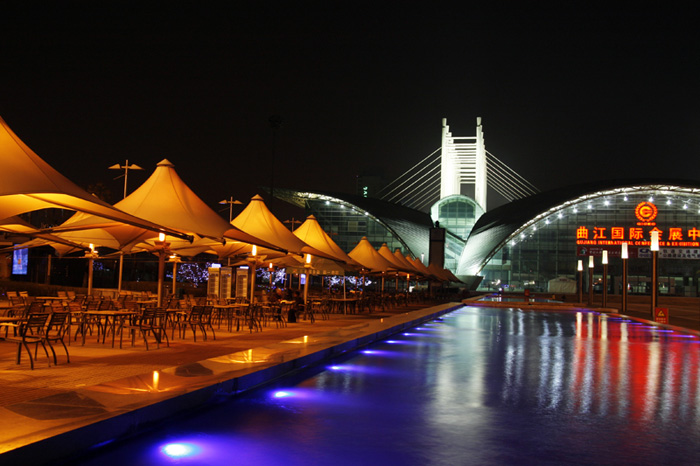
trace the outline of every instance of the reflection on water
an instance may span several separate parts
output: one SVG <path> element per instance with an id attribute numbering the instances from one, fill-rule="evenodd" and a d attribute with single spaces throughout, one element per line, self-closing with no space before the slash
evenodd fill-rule
<path id="1" fill-rule="evenodd" d="M 448 464 L 700 464 L 699 362 L 700 338 L 594 313 L 478 308 L 463 308 L 437 321 L 424 325 L 315 372 L 287 380 L 272 389 L 255 392 L 174 423 L 154 434 L 109 449 L 81 464 L 138 464 L 139 459 L 153 465 L 174 463 L 163 451 L 188 451 L 181 445 L 195 445 L 193 457 L 177 457 L 178 464 L 229 464 L 233 456 L 238 464 Z"/>

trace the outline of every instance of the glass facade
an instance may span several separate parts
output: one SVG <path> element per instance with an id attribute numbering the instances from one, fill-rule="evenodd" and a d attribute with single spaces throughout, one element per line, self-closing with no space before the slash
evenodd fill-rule
<path id="1" fill-rule="evenodd" d="M 620 294 L 622 289 L 622 261 L 620 254 L 622 242 L 629 244 L 628 277 L 628 288 L 631 293 L 650 294 L 651 260 L 650 244 L 651 230 L 659 231 L 660 238 L 659 265 L 659 293 L 680 296 L 697 296 L 700 273 L 700 195 L 693 189 L 670 187 L 663 189 L 652 189 L 640 187 L 594 193 L 553 208 L 533 219 L 518 229 L 503 242 L 481 270 L 484 279 L 479 288 L 483 290 L 505 289 L 512 291 L 530 290 L 549 292 L 549 281 L 561 277 L 578 280 L 577 263 L 582 259 L 584 270 L 584 286 L 587 287 L 589 255 L 594 257 L 594 288 L 601 288 L 603 268 L 601 262 L 604 249 L 609 256 L 608 277 L 609 293 Z"/>
<path id="2" fill-rule="evenodd" d="M 369 214 L 358 209 L 350 204 L 319 199 L 307 199 L 306 204 L 306 210 L 314 215 L 325 232 L 329 234 L 337 245 L 346 252 L 350 252 L 360 241 L 364 236 L 377 250 L 384 242 L 392 252 L 397 248 L 406 253 L 404 245 L 391 231 Z"/>
<path id="3" fill-rule="evenodd" d="M 438 221 L 441 227 L 445 228 L 465 241 L 479 217 L 483 215 L 483 211 L 479 205 L 472 199 L 466 196 L 460 195 L 454 195 L 442 199 L 433 205 L 431 209 L 431 217 L 434 221 Z"/>
<path id="4" fill-rule="evenodd" d="M 477 220 L 483 213 L 483 209 L 472 199 L 463 195 L 453 195 L 442 199 L 435 203 L 431 209 L 431 218 L 435 221 L 439 222 L 440 226 L 447 230 L 445 248 L 444 267 L 454 272 L 457 271 L 459 260 L 466 243 L 468 236 Z"/>

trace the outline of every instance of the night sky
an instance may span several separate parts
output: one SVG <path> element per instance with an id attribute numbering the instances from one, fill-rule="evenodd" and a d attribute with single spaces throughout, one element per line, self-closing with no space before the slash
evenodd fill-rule
<path id="1" fill-rule="evenodd" d="M 130 190 L 145 180 L 161 159 L 168 158 L 186 183 L 217 211 L 219 200 L 232 197 L 245 201 L 273 182 L 275 186 L 354 193 L 357 174 L 378 173 L 392 180 L 439 147 L 442 117 L 447 118 L 454 135 L 474 136 L 476 117 L 482 116 L 487 149 L 542 190 L 593 180 L 653 176 L 699 180 L 700 169 L 699 45 L 693 13 L 666 9 L 663 3 L 647 10 L 579 3 L 564 9 L 480 5 L 426 2 L 421 6 L 407 6 L 407 2 L 40 2 L 3 2 L 0 29 L 2 65 L 0 69 L 0 115 L 27 145 L 67 177 L 83 187 L 101 181 L 111 189 L 113 203 L 121 199 L 123 185 L 107 167 L 128 160 L 147 169 L 130 174 Z M 273 114 L 283 118 L 275 143 L 274 182 L 271 173 L 274 134 L 268 121 Z"/>

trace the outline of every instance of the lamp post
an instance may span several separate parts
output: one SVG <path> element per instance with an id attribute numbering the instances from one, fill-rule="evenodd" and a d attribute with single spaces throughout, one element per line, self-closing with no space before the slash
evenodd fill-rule
<path id="1" fill-rule="evenodd" d="M 143 168 L 135 164 L 130 165 L 127 159 L 125 165 L 116 164 L 109 167 L 107 169 L 120 170 L 124 170 L 124 174 L 119 176 L 115 178 L 115 180 L 123 176 L 124 178 L 124 190 L 123 197 L 125 198 L 127 195 L 127 188 L 128 170 L 143 170 Z"/>
<path id="2" fill-rule="evenodd" d="M 164 233 L 159 233 L 158 240 L 154 242 L 159 249 L 158 283 L 157 296 L 157 306 L 160 307 L 162 306 L 163 290 L 163 286 L 165 266 L 165 257 L 169 251 L 168 250 L 170 243 L 166 242 Z"/>
<path id="3" fill-rule="evenodd" d="M 124 170 L 124 174 L 119 176 L 115 178 L 115 180 L 123 176 L 124 178 L 124 183 L 123 198 L 126 198 L 127 193 L 128 170 L 143 170 L 143 168 L 135 164 L 130 165 L 128 159 L 127 159 L 124 165 L 116 164 L 109 167 L 107 169 L 118 170 Z M 121 295 L 123 273 L 124 253 L 123 251 L 120 251 L 119 267 L 118 284 L 118 295 Z"/>
<path id="4" fill-rule="evenodd" d="M 651 319 L 653 322 L 654 318 L 655 310 L 657 306 L 658 280 L 658 262 L 659 240 L 658 236 L 659 232 L 655 230 L 651 232 L 651 247 L 650 247 L 652 254 L 652 275 L 651 304 Z"/>
<path id="5" fill-rule="evenodd" d="M 307 306 L 308 296 L 308 287 L 310 279 L 310 275 L 308 272 L 311 267 L 311 261 L 312 257 L 311 254 L 306 254 L 305 260 L 304 267 L 306 270 L 305 276 L 304 293 L 304 303 L 305 307 Z"/>
<path id="6" fill-rule="evenodd" d="M 621 248 L 621 256 L 623 263 L 623 276 L 622 274 L 623 287 L 622 300 L 621 313 L 625 314 L 627 309 L 628 281 L 628 268 L 627 261 L 629 256 L 628 253 L 628 243 L 622 243 Z"/>
<path id="7" fill-rule="evenodd" d="M 219 204 L 228 204 L 229 206 L 229 223 L 233 222 L 232 221 L 232 211 L 233 205 L 242 205 L 242 202 L 238 200 L 234 200 L 234 199 L 231 195 L 230 199 L 226 199 L 219 201 Z"/>
<path id="8" fill-rule="evenodd" d="M 172 275 L 173 273 L 172 286 L 172 293 L 174 297 L 176 294 L 176 286 L 177 268 L 177 264 L 181 261 L 180 257 L 175 254 L 173 254 L 169 256 L 169 260 L 168 261 L 173 263 L 173 270 Z"/>
<path id="9" fill-rule="evenodd" d="M 593 302 L 593 284 L 594 262 L 594 258 L 593 256 L 589 256 L 589 281 L 588 286 L 589 284 L 588 297 L 588 306 L 592 306 Z"/>
<path id="10" fill-rule="evenodd" d="M 578 260 L 577 269 L 579 278 L 578 289 L 578 298 L 579 296 L 578 302 L 581 303 L 583 302 L 583 297 L 582 299 L 583 293 L 583 262 L 582 260 Z"/>
<path id="11" fill-rule="evenodd" d="M 607 307 L 607 297 L 608 291 L 607 287 L 608 259 L 608 251 L 603 249 L 602 253 L 603 275 L 603 285 L 602 306 L 603 308 Z"/>
<path id="12" fill-rule="evenodd" d="M 93 273 L 94 259 L 98 258 L 99 255 L 95 248 L 94 244 L 90 243 L 89 246 L 90 250 L 85 252 L 85 257 L 89 259 L 88 266 L 88 286 L 87 295 L 90 296 L 92 295 L 93 281 Z"/>
<path id="13" fill-rule="evenodd" d="M 257 253 L 257 246 L 253 244 L 251 254 L 249 257 L 249 261 L 251 264 L 250 271 L 251 269 L 250 290 L 250 305 L 252 306 L 254 302 L 255 279 L 256 277 Z"/>
<path id="14" fill-rule="evenodd" d="M 300 220 L 295 220 L 294 216 L 292 219 L 284 220 L 283 224 L 284 223 L 291 224 L 291 231 L 293 232 L 295 228 L 295 224 L 299 224 L 304 223 Z"/>

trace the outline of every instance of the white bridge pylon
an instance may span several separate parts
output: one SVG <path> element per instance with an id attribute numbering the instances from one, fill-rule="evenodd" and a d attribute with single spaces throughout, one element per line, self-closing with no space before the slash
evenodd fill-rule
<path id="1" fill-rule="evenodd" d="M 461 194 L 462 185 L 474 185 L 474 199 L 485 212 L 487 208 L 487 168 L 485 143 L 481 121 L 481 117 L 477 117 L 476 136 L 453 136 L 449 129 L 446 118 L 442 120 L 441 172 L 440 199 L 453 195 Z"/>

